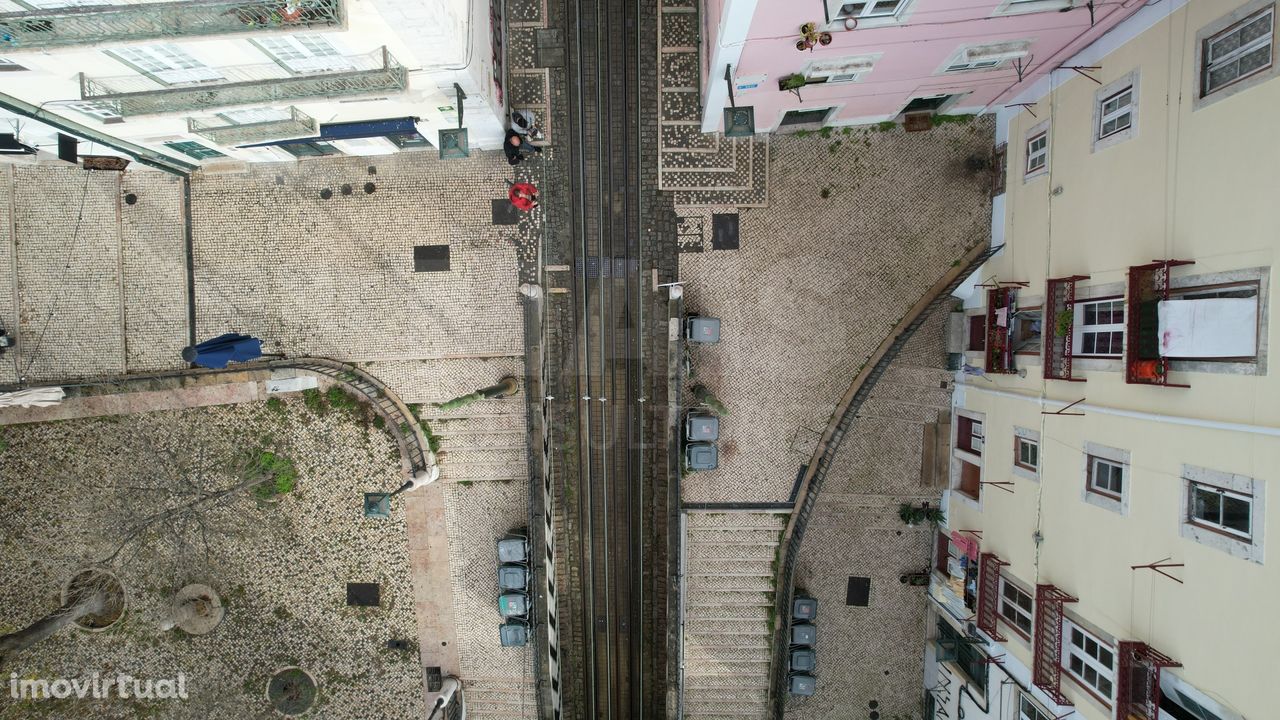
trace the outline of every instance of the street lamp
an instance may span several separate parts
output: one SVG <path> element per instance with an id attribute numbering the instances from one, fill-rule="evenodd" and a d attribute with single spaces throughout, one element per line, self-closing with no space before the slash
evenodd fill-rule
<path id="1" fill-rule="evenodd" d="M 458 128 L 440 129 L 438 135 L 439 158 L 444 159 L 456 159 L 469 157 L 469 147 L 467 130 L 463 126 L 464 109 L 463 102 L 467 96 L 458 83 L 454 83 L 456 98 L 455 104 L 458 117 Z"/>
<path id="2" fill-rule="evenodd" d="M 731 66 L 726 65 L 724 78 L 727 86 L 730 107 L 724 109 L 724 136 L 733 138 L 740 137 L 750 137 L 755 134 L 754 115 L 754 108 L 750 106 L 738 108 L 735 102 Z"/>
<path id="3" fill-rule="evenodd" d="M 368 518 L 385 519 L 390 518 L 390 510 L 391 498 L 403 492 L 410 491 L 435 482 L 439 477 L 440 472 L 438 465 L 431 465 L 425 469 L 415 472 L 412 477 L 396 490 L 390 493 L 364 493 L 363 515 Z"/>

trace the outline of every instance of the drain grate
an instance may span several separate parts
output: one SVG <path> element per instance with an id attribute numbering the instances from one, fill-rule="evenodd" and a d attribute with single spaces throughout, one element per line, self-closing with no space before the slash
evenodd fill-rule
<path id="1" fill-rule="evenodd" d="M 870 577 L 849 576 L 848 581 L 846 599 L 846 606 L 868 607 L 869 603 Z"/>
<path id="2" fill-rule="evenodd" d="M 380 585 L 376 583 L 346 583 L 347 606 L 376 607 L 380 605 Z"/>
<path id="3" fill-rule="evenodd" d="M 450 245 L 420 245 L 414 247 L 414 272 L 441 272 L 450 270 Z"/>

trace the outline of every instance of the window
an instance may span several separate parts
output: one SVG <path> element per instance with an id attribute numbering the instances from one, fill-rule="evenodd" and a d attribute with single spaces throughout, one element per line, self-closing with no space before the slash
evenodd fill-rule
<path id="1" fill-rule="evenodd" d="M 856 2 L 842 2 L 831 16 L 833 20 L 872 18 L 891 18 L 896 16 L 900 9 L 907 4 L 907 0 L 867 0 Z"/>
<path id="2" fill-rule="evenodd" d="M 981 351 L 985 349 L 986 343 L 986 317 L 984 313 L 977 315 L 972 315 L 968 317 L 968 337 L 967 350 L 972 351 Z"/>
<path id="3" fill-rule="evenodd" d="M 1245 539 L 1251 538 L 1253 497 L 1214 486 L 1192 482 L 1190 487 L 1189 498 L 1188 519 L 1193 523 L 1235 535 Z"/>
<path id="4" fill-rule="evenodd" d="M 1088 455 L 1089 471 L 1088 490 L 1100 493 L 1119 499 L 1124 495 L 1125 468 L 1122 464 L 1103 458 Z"/>
<path id="5" fill-rule="evenodd" d="M 1130 86 L 1102 100 L 1100 111 L 1100 124 L 1098 130 L 1098 139 L 1106 138 L 1128 129 L 1132 126 L 1133 114 L 1134 94 L 1132 86 Z"/>
<path id="6" fill-rule="evenodd" d="M 1240 714 L 1207 695 L 1180 677 L 1175 672 L 1165 671 L 1160 673 L 1160 718 L 1182 720 L 1245 720 Z"/>
<path id="7" fill-rule="evenodd" d="M 939 616 L 937 627 L 938 630 L 936 640 L 939 647 L 943 652 L 943 657 L 950 655 L 952 661 L 969 681 L 973 685 L 985 696 L 988 680 L 988 659 L 975 643 L 964 637 Z"/>
<path id="8" fill-rule="evenodd" d="M 323 35 L 285 35 L 272 37 L 263 37 L 256 40 L 259 46 L 290 71 L 296 73 L 306 73 L 351 70 L 355 67 L 348 58 Z"/>
<path id="9" fill-rule="evenodd" d="M 1048 138 L 1047 131 L 1042 131 L 1028 139 L 1026 149 L 1026 175 L 1029 176 L 1046 170 L 1048 158 Z"/>
<path id="10" fill-rule="evenodd" d="M 1205 97 L 1270 68 L 1273 62 L 1272 52 L 1274 24 L 1274 5 L 1269 5 L 1201 41 L 1200 97 Z"/>
<path id="11" fill-rule="evenodd" d="M 1109 703 L 1112 697 L 1114 678 L 1115 655 L 1113 646 L 1101 640 L 1072 621 L 1066 619 L 1063 630 L 1066 641 L 1063 649 L 1062 666 L 1070 676 Z"/>
<path id="12" fill-rule="evenodd" d="M 1038 453 L 1039 447 L 1037 442 L 1028 438 L 1017 436 L 1015 438 L 1015 455 L 1014 459 L 1015 465 L 1027 470 L 1035 472 L 1038 468 L 1038 464 L 1039 458 Z"/>
<path id="13" fill-rule="evenodd" d="M 804 70 L 804 78 L 811 83 L 847 83 L 859 81 L 866 73 L 870 72 L 878 55 L 863 55 L 857 56 L 814 61 Z"/>
<path id="14" fill-rule="evenodd" d="M 1030 638 L 1032 631 L 1033 597 L 1017 586 L 1009 582 L 1003 575 L 1000 580 L 1000 602 L 999 613 L 1001 618 L 1025 637 Z"/>
<path id="15" fill-rule="evenodd" d="M 222 73 L 205 65 L 177 46 L 170 44 L 156 44 L 115 48 L 110 53 L 140 71 L 166 84 L 180 84 L 204 82 L 223 79 Z"/>
<path id="16" fill-rule="evenodd" d="M 329 143 L 320 141 L 301 141 L 297 142 L 282 143 L 278 145 L 279 148 L 296 157 L 322 156 L 333 155 L 342 155 L 343 153 Z"/>
<path id="17" fill-rule="evenodd" d="M 65 107 L 69 108 L 86 115 L 106 121 L 120 119 L 121 117 L 112 105 L 105 103 L 89 101 L 64 103 Z"/>
<path id="18" fill-rule="evenodd" d="M 194 141 L 177 141 L 164 143 L 165 146 L 176 151 L 198 160 L 222 157 L 226 157 L 225 154 Z"/>
<path id="19" fill-rule="evenodd" d="M 957 428 L 956 448 L 981 456 L 984 444 L 983 424 L 981 420 L 965 416 L 958 416 L 957 421 Z"/>
<path id="20" fill-rule="evenodd" d="M 967 61 L 963 60 L 951 63 L 946 68 L 945 72 L 961 72 L 973 70 L 984 70 L 998 68 L 1004 61 L 989 59 Z"/>
<path id="21" fill-rule="evenodd" d="M 1055 720 L 1054 716 L 1042 710 L 1026 692 L 1019 691 L 1018 720 Z"/>
<path id="22" fill-rule="evenodd" d="M 961 46 L 948 60 L 941 70 L 946 73 L 952 73 L 994 69 L 1002 66 L 1011 61 L 1028 56 L 1031 42 L 1024 40 L 1008 40 L 999 42 Z"/>
<path id="23" fill-rule="evenodd" d="M 1075 316 L 1072 343 L 1072 355 L 1118 357 L 1122 355 L 1125 329 L 1125 302 L 1118 299 L 1076 303 L 1074 309 Z"/>

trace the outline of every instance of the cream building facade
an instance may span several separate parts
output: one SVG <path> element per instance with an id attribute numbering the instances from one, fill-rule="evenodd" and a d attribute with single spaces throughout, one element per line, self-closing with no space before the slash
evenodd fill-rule
<path id="1" fill-rule="evenodd" d="M 44 150 L 56 145 L 58 130 L 88 140 L 118 140 L 121 147 L 137 146 L 190 165 L 281 160 L 330 154 L 377 155 L 436 146 L 439 130 L 458 127 L 460 108 L 472 147 L 497 147 L 504 133 L 502 2 L 457 0 L 193 0 L 161 3 L 131 0 L 0 0 L 0 106 L 19 143 Z"/>
<path id="2" fill-rule="evenodd" d="M 1280 561 L 1273 546 L 1280 535 L 1280 385 L 1268 353 L 1276 306 L 1273 270 L 1280 259 L 1280 149 L 1272 116 L 1280 109 L 1274 0 L 1166 0 L 1150 4 L 1067 64 L 998 115 L 1004 183 L 993 204 L 993 237 L 1005 247 L 970 281 L 961 319 L 966 370 L 958 375 L 951 426 L 950 484 L 929 594 L 933 611 L 926 654 L 926 704 L 937 718 L 1252 720 L 1277 717 L 1273 672 L 1280 631 L 1273 614 L 1280 591 Z"/>

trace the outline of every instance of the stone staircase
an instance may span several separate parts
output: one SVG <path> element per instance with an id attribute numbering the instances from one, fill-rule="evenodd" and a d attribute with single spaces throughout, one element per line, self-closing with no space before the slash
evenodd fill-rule
<path id="1" fill-rule="evenodd" d="M 528 476 L 526 415 L 523 396 L 508 399 L 479 401 L 449 413 L 442 413 L 434 408 L 423 415 L 435 436 L 440 436 L 440 451 L 438 455 L 442 482 L 525 481 Z"/>
<path id="2" fill-rule="evenodd" d="M 538 716 L 535 689 L 527 677 L 524 683 L 507 678 L 489 677 L 468 678 L 464 682 L 464 693 L 468 719 L 481 720 L 514 720 L 526 718 L 536 720 Z"/>
<path id="3" fill-rule="evenodd" d="M 673 192 L 676 207 L 762 207 L 768 204 L 768 153 L 767 134 L 749 138 L 726 138 L 720 133 L 704 134 L 700 131 L 702 112 L 700 99 L 701 79 L 699 14 L 697 0 L 657 0 L 660 4 L 659 22 L 660 116 L 659 189 Z"/>
<path id="4" fill-rule="evenodd" d="M 770 674 L 776 552 L 788 514 L 690 512 L 686 522 L 684 596 L 684 717 L 693 720 L 741 720 L 768 717 L 768 697 Z"/>

